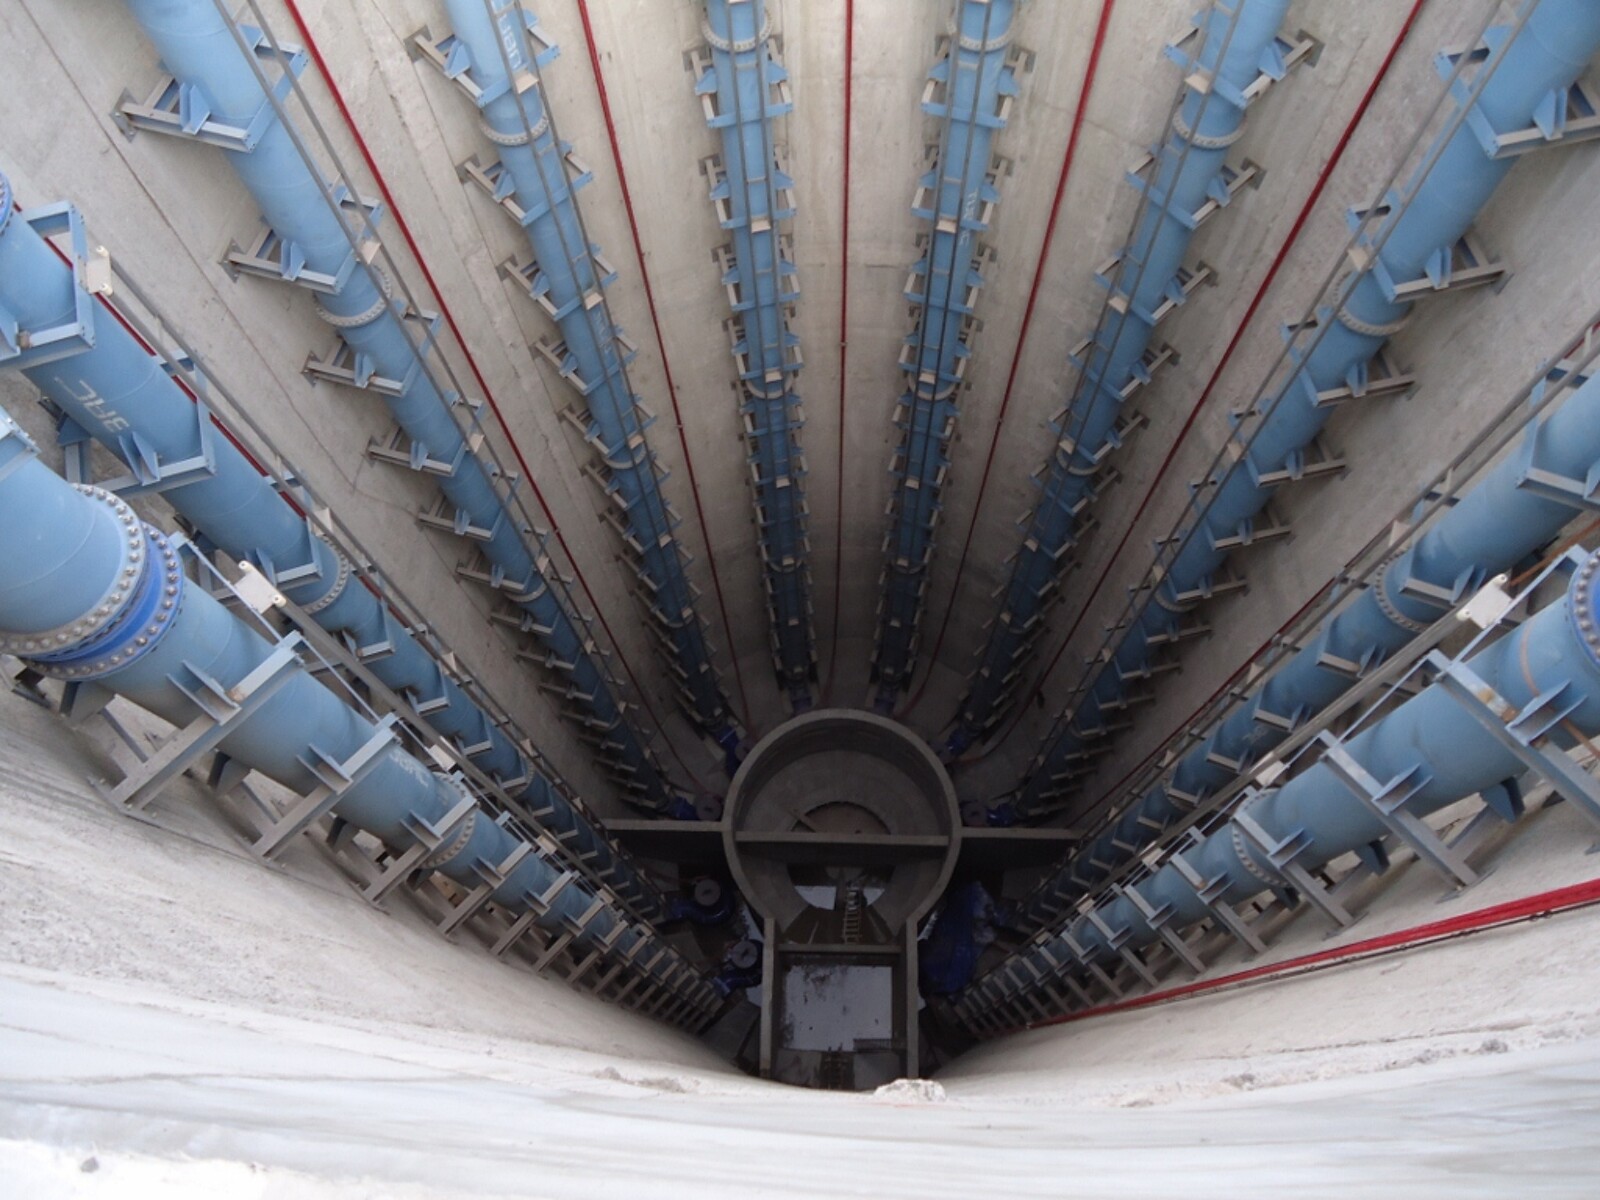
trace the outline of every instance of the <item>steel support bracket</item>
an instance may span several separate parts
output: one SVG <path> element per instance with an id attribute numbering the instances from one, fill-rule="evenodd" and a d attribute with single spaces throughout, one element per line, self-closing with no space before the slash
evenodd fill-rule
<path id="1" fill-rule="evenodd" d="M 1441 838 L 1418 817 L 1406 810 L 1405 804 L 1432 779 L 1431 772 L 1420 763 L 1411 770 L 1386 782 L 1380 782 L 1351 754 L 1338 737 L 1325 730 L 1317 736 L 1323 747 L 1322 762 L 1368 810 L 1382 822 L 1392 834 L 1457 888 L 1471 887 L 1482 877 L 1452 846 Z M 1366 863 L 1374 872 L 1380 864 L 1376 855 Z"/>
<path id="2" fill-rule="evenodd" d="M 1545 736 L 1577 703 L 1562 687 L 1537 696 L 1519 711 L 1466 664 L 1449 660 L 1436 649 L 1425 660 L 1435 674 L 1435 681 L 1503 747 L 1532 771 L 1550 781 L 1557 792 L 1600 828 L 1600 782 L 1560 749 L 1546 745 Z"/>
<path id="3" fill-rule="evenodd" d="M 180 686 L 201 709 L 200 715 L 166 737 L 159 747 L 114 785 L 98 779 L 90 779 L 97 794 L 122 811 L 141 811 L 170 783 L 213 750 L 267 703 L 303 667 L 296 652 L 302 638 L 291 633 L 254 669 L 232 688 L 226 688 L 191 667 L 188 671 L 198 683 Z"/>
<path id="4" fill-rule="evenodd" d="M 38 366 L 86 351 L 94 345 L 94 308 L 92 294 L 97 291 L 109 292 L 109 281 L 95 278 L 99 268 L 94 268 L 81 215 L 72 205 L 60 202 L 15 213 L 12 218 L 26 222 L 43 240 L 65 234 L 69 237 L 72 269 L 72 316 L 62 324 L 38 329 L 24 329 L 9 311 L 0 305 L 0 365 L 21 370 Z"/>

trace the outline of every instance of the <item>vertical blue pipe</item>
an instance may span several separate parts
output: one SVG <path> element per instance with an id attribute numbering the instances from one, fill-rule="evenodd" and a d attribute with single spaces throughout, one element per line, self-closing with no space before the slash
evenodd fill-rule
<path id="1" fill-rule="evenodd" d="M 273 646 L 202 589 L 188 584 L 174 549 L 159 531 L 141 522 L 127 505 L 101 489 L 69 485 L 38 461 L 34 448 L 7 414 L 0 417 L 0 599 L 0 644 L 46 676 L 101 685 L 179 726 L 202 715 L 194 698 L 208 685 L 233 690 L 271 656 Z M 322 781 L 307 765 L 318 758 L 345 763 L 379 734 L 377 729 L 298 665 L 278 691 L 232 730 L 219 745 L 224 753 L 295 791 L 309 794 Z M 392 743 L 338 800 L 333 812 L 399 852 L 414 844 L 417 822 L 439 826 L 461 798 L 452 785 Z M 572 881 L 554 894 L 537 923 L 555 932 L 582 925 L 575 942 L 634 959 L 661 948 L 651 975 L 688 1000 L 704 1006 L 714 995 L 710 985 L 644 927 L 632 925 L 581 882 Z M 515 835 L 475 811 L 442 833 L 446 839 L 425 865 L 472 889 L 521 844 Z M 492 893 L 495 902 L 514 912 L 540 908 L 561 874 L 536 849 L 524 855 Z"/>
<path id="2" fill-rule="evenodd" d="M 574 700 L 604 734 L 618 771 L 639 802 L 665 811 L 679 801 L 638 733 L 626 720 L 604 673 L 589 652 L 582 631 L 551 588 L 524 542 L 525 531 L 503 502 L 485 465 L 470 452 L 444 398 L 418 363 L 418 354 L 404 326 L 401 307 L 380 290 L 381 271 L 355 269 L 335 292 L 317 297 L 318 312 L 380 376 L 407 381 L 402 394 L 384 399 L 392 415 L 413 443 L 433 461 L 459 464 L 437 486 L 475 528 L 492 531 L 479 549 L 503 576 L 506 596 L 531 616 L 533 628 L 555 661 L 569 665 Z M 246 127 L 267 100 L 227 21 L 210 0 L 128 0 L 130 9 L 177 83 L 201 96 L 213 115 Z M 324 183 L 300 155 L 288 130 L 273 118 L 251 151 L 222 151 L 260 207 L 265 222 L 287 245 L 284 259 L 294 258 L 312 270 L 338 276 L 352 253 L 347 229 L 324 200 Z"/>
<path id="3" fill-rule="evenodd" d="M 1566 749 L 1600 729 L 1600 556 L 1596 553 L 1579 568 L 1562 597 L 1469 660 L 1468 666 L 1518 713 L 1558 693 L 1568 710 L 1547 735 L 1554 748 Z M 1403 809 L 1419 818 L 1523 773 L 1523 763 L 1496 738 L 1486 736 L 1477 718 L 1437 682 L 1346 743 L 1343 749 L 1377 781 L 1408 779 L 1418 785 Z M 1247 812 L 1271 839 L 1300 839 L 1305 845 L 1296 861 L 1308 871 L 1386 836 L 1389 828 L 1343 784 L 1326 762 L 1319 762 L 1286 784 L 1247 801 Z M 1071 962 L 1066 936 L 1073 938 L 1089 959 L 1109 959 L 1116 943 L 1134 948 L 1150 944 L 1159 936 L 1130 897 L 1120 896 L 1073 920 L 1064 933 L 1020 955 L 1034 970 L 1006 973 L 1013 981 L 1055 974 L 1049 958 Z M 1235 905 L 1286 881 L 1235 820 L 1183 855 L 1201 879 L 1215 885 L 1220 900 Z M 1166 927 L 1178 932 L 1209 916 L 1209 908 L 1177 868 L 1168 863 L 1136 886 L 1151 911 L 1170 913 Z M 988 975 L 968 992 L 980 1004 L 1000 990 L 998 980 Z"/>
<path id="4" fill-rule="evenodd" d="M 731 234 L 731 262 L 722 281 L 736 299 L 734 357 L 740 368 L 741 415 L 746 418 L 774 659 L 779 680 L 797 711 L 811 707 L 815 664 L 802 459 L 797 435 L 803 421 L 795 380 L 799 370 L 799 338 L 789 330 L 789 315 L 799 293 L 795 269 L 781 248 L 779 225 L 795 215 L 786 197 L 793 181 L 780 169 L 774 155 L 776 120 L 792 111 L 791 103 L 773 98 L 773 88 L 789 79 L 772 46 L 765 0 L 706 0 L 704 30 L 711 52 L 711 67 L 697 82 L 697 94 L 716 96 L 716 115 L 708 123 L 720 133 L 723 175 L 713 183 L 712 200 L 727 207 L 723 227 Z"/>
<path id="5" fill-rule="evenodd" d="M 1152 642 L 1173 634 L 1183 613 L 1198 603 L 1182 596 L 1207 585 L 1228 555 L 1225 539 L 1247 532 L 1276 489 L 1261 478 L 1294 465 L 1328 420 L 1329 410 L 1317 402 L 1317 395 L 1354 381 L 1410 311 L 1410 302 L 1396 299 L 1394 287 L 1438 272 L 1513 163 L 1511 159 L 1494 159 L 1469 120 L 1434 148 L 1440 152 L 1430 172 L 1412 177 L 1413 200 L 1382 222 L 1388 238 L 1379 251 L 1368 241 L 1374 267 L 1356 275 L 1338 314 L 1324 314 L 1330 326 L 1313 351 L 1296 359 L 1296 368 L 1270 407 L 1248 454 L 1212 480 L 1215 494 L 1199 528 L 1174 558 L 1154 599 L 1127 633 L 1081 703 L 1069 726 L 1040 754 L 1022 788 L 1015 808 L 1024 814 L 1038 807 L 1058 786 L 1056 779 L 1096 736 L 1123 693 L 1123 680 L 1142 675 Z M 1600 6 L 1585 0 L 1541 0 L 1516 38 L 1503 26 L 1490 31 L 1486 39 L 1498 64 L 1475 105 L 1492 130 L 1503 133 L 1528 128 L 1540 107 L 1565 94 L 1600 46 Z M 1467 88 L 1454 89 L 1458 105 L 1466 102 Z"/>
<path id="6" fill-rule="evenodd" d="M 1085 507 L 1092 501 L 1105 458 L 1118 444 L 1118 419 L 1129 385 L 1146 376 L 1143 361 L 1164 303 L 1184 299 L 1178 276 L 1197 225 L 1194 215 L 1208 200 L 1227 197 L 1222 175 L 1229 149 L 1244 132 L 1248 88 L 1263 70 L 1273 70 L 1276 37 L 1289 0 L 1238 0 L 1234 5 L 1218 4 L 1204 17 L 1202 46 L 1192 68 L 1213 81 L 1208 93 L 1188 86 L 1168 140 L 1159 147 L 1146 181 L 1134 180 L 1149 196 L 1132 244 L 1124 249 L 1114 281 L 1106 280 L 1113 296 L 1083 362 L 1074 396 L 1058 429 L 1062 436 L 1048 462 L 1039 500 L 1024 528 L 1003 603 L 961 705 L 950 749 L 957 753 L 992 729 L 1008 710 L 1018 672 L 1043 625 L 1043 617 L 1054 598 L 1067 552 L 1076 542 L 1074 530 Z"/>
<path id="7" fill-rule="evenodd" d="M 924 101 L 923 110 L 944 122 L 936 166 L 921 182 L 932 203 L 913 210 L 933 226 L 923 259 L 917 264 L 905 297 L 921 307 L 917 327 L 908 337 L 902 358 L 907 384 L 896 419 L 902 438 L 890 471 L 895 484 L 884 548 L 886 560 L 873 665 L 877 707 L 889 712 L 915 670 L 919 624 L 933 555 L 944 477 L 950 465 L 949 446 L 958 412 L 956 399 L 971 351 L 973 297 L 984 281 L 979 269 L 978 237 L 988 229 L 984 210 L 1000 198 L 990 176 L 993 136 L 1005 126 L 1001 105 L 1019 89 L 1013 72 L 1006 64 L 1016 0 L 958 0 L 954 11 L 950 52 L 929 74 L 944 87 L 943 101 Z"/>
<path id="8" fill-rule="evenodd" d="M 209 467 L 192 481 L 165 488 L 162 495 L 206 537 L 237 560 L 254 562 L 325 630 L 350 636 L 373 675 L 426 711 L 431 725 L 454 740 L 482 771 L 511 786 L 548 827 L 628 897 L 650 912 L 659 912 L 660 896 L 634 869 L 443 670 L 438 663 L 368 588 L 350 585 L 350 564 L 290 507 L 233 442 L 206 428 L 204 415 L 162 367 L 119 322 L 96 321 L 91 344 L 74 354 L 24 369 L 23 374 L 84 431 L 133 468 L 209 458 Z M 47 329 L 70 323 L 82 290 L 73 273 L 23 218 L 0 229 L 0 305 L 25 329 Z M 10 192 L 0 175 L 0 192 Z"/>
<path id="9" fill-rule="evenodd" d="M 599 446 L 608 489 L 623 509 L 635 569 L 645 586 L 647 610 L 658 628 L 687 711 L 699 728 L 731 752 L 738 741 L 715 669 L 674 529 L 678 522 L 662 494 L 660 469 L 646 439 L 639 399 L 629 388 L 619 335 L 600 296 L 606 281 L 598 277 L 566 166 L 567 146 L 556 139 L 545 111 L 541 86 L 514 90 L 511 78 L 536 70 L 527 35 L 527 17 L 518 0 L 446 0 L 454 33 L 470 60 L 471 74 L 480 87 L 483 128 L 499 149 L 509 190 L 526 214 L 523 223 L 547 297 L 554 306 L 567 354 L 567 365 L 585 383 L 581 391 L 590 421 L 589 438 Z"/>
<path id="10" fill-rule="evenodd" d="M 1510 569 L 1556 536 L 1573 517 L 1573 507 L 1524 487 L 1530 467 L 1577 481 L 1600 477 L 1600 378 L 1586 381 L 1557 409 L 1530 429 L 1523 443 L 1385 569 L 1374 586 L 1364 591 L 1177 764 L 1169 783 L 1156 785 L 1030 898 L 1017 923 L 1026 928 L 1042 926 L 1145 847 L 1153 836 L 1254 764 L 1308 718 L 1334 702 L 1368 668 L 1410 642 L 1446 611 L 1444 597 L 1468 595 L 1487 578 Z"/>

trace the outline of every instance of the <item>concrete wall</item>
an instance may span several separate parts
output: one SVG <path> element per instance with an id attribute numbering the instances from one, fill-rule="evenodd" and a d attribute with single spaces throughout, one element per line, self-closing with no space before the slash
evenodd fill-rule
<path id="1" fill-rule="evenodd" d="M 212 152 L 145 135 L 128 142 L 108 120 L 122 87 L 143 88 L 155 70 L 152 53 L 117 4 L 26 1 L 0 14 L 14 66 L 0 82 L 0 162 L 27 201 L 70 197 L 84 208 L 94 232 L 171 310 L 238 391 L 254 393 L 275 436 L 388 566 L 403 570 L 439 627 L 584 790 L 605 805 L 609 792 L 484 620 L 486 598 L 453 578 L 461 546 L 418 530 L 407 516 L 429 490 L 361 454 L 387 422 L 373 403 L 309 385 L 298 367 L 327 338 L 303 295 L 222 274 L 216 256 L 256 222 L 249 199 Z M 1073 383 L 1065 351 L 1093 328 L 1102 296 L 1090 273 L 1124 241 L 1137 198 L 1121 174 L 1159 134 L 1179 80 L 1159 49 L 1187 29 L 1191 0 L 1148 0 L 1116 6 L 1091 95 L 1079 96 L 1099 3 L 1055 0 L 1024 6 L 1016 34 L 1035 62 L 998 149 L 1013 162 L 991 240 L 999 260 L 980 302 L 981 319 L 923 633 L 929 651 L 949 617 L 929 689 L 908 719 L 931 734 L 948 720 L 1032 492 L 1027 480 L 1054 440 L 1046 426 Z M 696 0 L 550 0 L 537 6 L 543 30 L 564 49 L 545 77 L 556 124 L 596 173 L 581 199 L 590 234 L 622 273 L 609 302 L 641 348 L 632 382 L 660 418 L 650 437 L 665 466 L 730 696 L 758 733 L 786 715 L 771 674 L 745 464 L 712 251 L 721 241 L 698 164 L 715 149 L 682 59 L 700 40 Z M 911 326 L 901 291 L 919 230 L 909 204 L 932 127 L 917 106 L 948 4 L 855 3 L 849 247 L 842 242 L 846 0 L 770 0 L 797 101 L 783 130 L 800 203 L 793 234 L 803 293 L 800 309 L 817 641 L 832 704 L 862 702 L 877 599 L 899 342 Z M 1226 410 L 1252 393 L 1279 346 L 1277 325 L 1302 313 L 1343 244 L 1343 209 L 1372 195 L 1437 90 L 1433 52 L 1470 34 L 1486 5 L 1427 4 L 1309 222 L 1123 555 L 1107 562 L 1411 6 L 1328 0 L 1296 5 L 1288 21 L 1324 42 L 1319 63 L 1282 82 L 1253 113 L 1237 153 L 1263 164 L 1266 177 L 1201 232 L 1194 251 L 1219 277 L 1160 331 L 1183 355 L 1143 397 L 1152 425 L 1115 459 L 1124 481 L 1110 492 L 1043 650 L 1050 654 L 1096 580 L 1110 571 L 1037 709 L 963 786 L 975 795 L 1009 786 L 1134 578 L 1224 435 Z M 444 30 L 443 6 L 430 0 L 351 4 L 304 0 L 299 7 L 538 484 L 618 658 L 680 756 L 672 770 L 718 789 L 714 758 L 681 721 L 629 595 L 632 582 L 579 468 L 588 453 L 558 414 L 574 399 L 528 349 L 549 324 L 495 272 L 523 241 L 505 214 L 458 182 L 456 163 L 487 150 L 468 105 L 444 80 L 406 55 L 405 39 L 424 24 Z M 1285 497 L 1297 537 L 1248 556 L 1252 592 L 1211 609 L 1217 630 L 1105 767 L 1110 777 L 1166 732 L 1379 525 L 1575 323 L 1595 291 L 1575 244 L 1600 157 L 1580 148 L 1527 161 L 1483 221 L 1483 234 L 1518 270 L 1505 292 L 1446 299 L 1418 318 L 1396 347 L 1424 384 L 1414 401 L 1340 415 L 1330 439 L 1350 456 L 1351 475 Z M 1084 102 L 1084 124 L 1026 341 L 1018 340 L 1072 122 Z M 313 70 L 305 82 L 339 152 L 366 183 L 352 137 Z M 1015 356 L 1016 379 L 984 495 L 977 492 Z M 460 349 L 447 341 L 444 358 L 469 391 L 479 391 Z M 643 255 L 636 254 L 616 162 L 627 174 Z M 600 99 L 603 83 L 616 128 L 615 160 Z M 295 36 L 278 3 L 265 6 L 280 34 Z M 385 239 L 420 288 L 400 238 Z M 840 328 L 841 283 L 848 282 L 849 326 Z M 842 557 L 833 550 L 842 494 Z"/>

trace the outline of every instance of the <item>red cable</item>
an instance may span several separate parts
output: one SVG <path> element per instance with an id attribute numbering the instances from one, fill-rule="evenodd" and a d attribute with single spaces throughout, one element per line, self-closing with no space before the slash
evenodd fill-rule
<path id="1" fill-rule="evenodd" d="M 1008 410 L 1061 210 L 1107 31 L 1116 0 L 1103 0 L 1056 186 L 1050 214 L 1043 239 L 994 429 L 946 608 L 933 648 L 927 659 L 928 669 L 921 686 L 897 717 L 904 721 L 917 706 L 926 690 L 949 626 L 987 486 L 1006 414 Z"/>
<path id="2" fill-rule="evenodd" d="M 450 309 L 363 136 L 301 14 L 295 0 L 283 0 L 287 10 L 347 126 L 369 171 L 423 276 L 524 476 L 573 570 L 642 705 L 658 730 L 662 727 L 647 692 L 641 686 L 582 571 L 556 521 L 533 472 L 513 434 Z M 696 778 L 670 738 L 662 739 L 679 765 L 691 778 Z"/>
<path id="3" fill-rule="evenodd" d="M 725 633 L 741 704 L 741 717 L 746 730 L 753 736 L 757 735 L 749 719 L 749 705 L 713 548 L 678 401 L 678 395 L 665 346 L 625 168 L 586 0 L 578 0 L 578 8 L 620 187 L 643 284 L 643 288 L 657 344 L 694 506 L 705 540 L 708 565 Z"/>
<path id="4" fill-rule="evenodd" d="M 843 565 L 843 523 L 846 437 L 845 424 L 847 393 L 849 252 L 853 78 L 854 0 L 846 0 L 843 97 L 843 146 L 840 293 L 838 416 L 835 534 L 835 575 L 827 682 L 822 691 L 822 704 L 827 705 L 836 676 Z"/>
<path id="5" fill-rule="evenodd" d="M 1340 947 L 1322 950 L 1277 963 L 1250 968 L 1212 979 L 1196 981 L 1161 991 L 1019 1026 L 1002 1032 L 1012 1033 L 1148 1007 L 1233 986 L 1276 979 L 1326 967 L 1345 964 L 1382 954 L 1585 907 L 1600 903 L 1600 879 L 1548 891 L 1403 930 L 1392 932 Z"/>
<path id="6" fill-rule="evenodd" d="M 1408 37 L 1426 0 L 1414 0 L 1411 10 L 1330 155 L 1246 311 L 1157 472 L 1117 546 L 1056 651 L 1026 697 L 1017 703 L 1006 731 L 985 751 L 985 755 L 1003 743 L 1015 730 L 1028 701 L 1039 693 L 1070 643 L 1137 526 L 1247 330 L 1288 255 L 1302 231 L 1401 48 Z"/>

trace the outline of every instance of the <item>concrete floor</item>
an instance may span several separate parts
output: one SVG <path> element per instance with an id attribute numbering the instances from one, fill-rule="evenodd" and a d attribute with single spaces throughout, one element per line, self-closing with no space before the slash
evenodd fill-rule
<path id="1" fill-rule="evenodd" d="M 0 1194 L 52 1197 L 588 1196 L 991 1195 L 1000 1171 L 1007 1194 L 1278 1195 L 1287 1187 L 1354 1195 L 1586 1196 L 1599 1162 L 1600 1010 L 1592 943 L 1600 913 L 1591 909 L 1332 970 L 1000 1039 L 947 1066 L 933 1087 L 876 1097 L 806 1092 L 743 1078 L 694 1041 L 490 958 L 470 935 L 444 941 L 400 898 L 384 913 L 363 904 L 308 845 L 271 869 L 254 862 L 184 780 L 157 803 L 147 824 L 111 813 L 84 782 L 107 769 L 102 738 L 65 731 L 49 712 L 0 692 L 0 1140 Z M 1396 871 L 1371 913 L 1341 938 L 1367 938 L 1595 876 L 1588 828 L 1570 806 L 1554 805 L 1515 828 L 1496 851 L 1494 872 L 1470 891 L 1445 897 L 1426 871 Z M 1309 913 L 1273 944 L 1272 960 L 1336 945 Z"/>
<path id="2" fill-rule="evenodd" d="M 405 1030 L 361 1032 L 143 996 L 99 996 L 60 982 L 0 976 L 8 1029 L 0 1082 L 0 1128 L 13 1140 L 0 1142 L 0 1172 L 27 1197 L 402 1197 L 962 1197 L 975 1195 L 1280 1196 L 1287 1190 L 1346 1196 L 1589 1197 L 1600 1160 L 1600 1041 L 1397 1066 L 1379 1075 L 1152 1105 L 1149 1100 L 1099 1107 L 1028 1098 L 946 1094 L 824 1095 L 623 1063 L 597 1068 L 499 1041 L 443 1045 Z"/>

